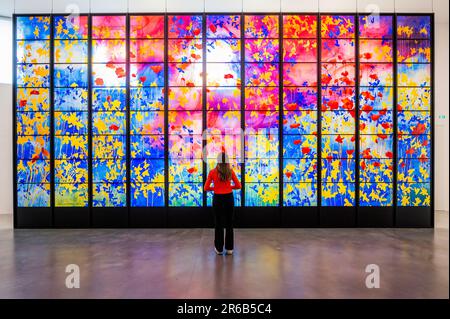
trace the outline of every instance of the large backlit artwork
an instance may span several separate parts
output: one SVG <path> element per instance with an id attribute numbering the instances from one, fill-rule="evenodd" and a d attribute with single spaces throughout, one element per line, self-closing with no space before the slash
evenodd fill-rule
<path id="1" fill-rule="evenodd" d="M 218 153 L 226 151 L 239 178 L 243 180 L 243 189 L 235 192 L 236 206 L 317 206 L 431 206 L 432 100 L 432 32 L 430 15 L 369 15 L 224 14 L 134 15 L 118 14 L 69 17 L 60 15 L 20 16 L 15 17 L 16 73 L 15 92 L 17 207 L 199 207 L 212 205 L 212 195 L 203 193 L 203 184 L 209 171 L 214 167 Z"/>

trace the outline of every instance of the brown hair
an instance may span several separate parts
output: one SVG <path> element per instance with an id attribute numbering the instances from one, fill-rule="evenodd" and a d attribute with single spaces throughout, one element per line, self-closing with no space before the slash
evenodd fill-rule
<path id="1" fill-rule="evenodd" d="M 216 168 L 218 173 L 219 179 L 222 181 L 227 181 L 231 179 L 232 173 L 232 172 L 228 156 L 225 152 L 223 152 L 218 155 L 217 160 L 217 164 Z"/>

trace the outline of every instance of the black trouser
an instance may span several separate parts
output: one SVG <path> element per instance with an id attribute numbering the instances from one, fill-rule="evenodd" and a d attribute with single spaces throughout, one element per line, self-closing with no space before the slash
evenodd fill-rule
<path id="1" fill-rule="evenodd" d="M 213 206 L 215 218 L 215 238 L 214 243 L 216 248 L 219 252 L 223 251 L 224 243 L 224 228 L 226 229 L 225 238 L 225 250 L 232 250 L 234 246 L 233 222 L 234 208 L 234 197 L 232 192 L 228 194 L 214 194 L 213 201 Z"/>

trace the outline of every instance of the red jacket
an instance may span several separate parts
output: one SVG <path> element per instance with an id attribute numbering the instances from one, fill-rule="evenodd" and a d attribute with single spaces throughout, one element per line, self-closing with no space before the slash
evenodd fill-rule
<path id="1" fill-rule="evenodd" d="M 215 194 L 227 194 L 231 193 L 233 189 L 241 189 L 241 184 L 233 170 L 232 172 L 231 180 L 230 180 L 226 181 L 221 181 L 219 177 L 218 172 L 216 168 L 215 168 L 209 172 L 205 185 L 204 190 L 207 191 L 214 191 Z M 214 183 L 214 187 L 210 187 L 212 183 Z M 232 179 L 233 183 L 233 185 L 231 185 L 231 181 Z"/>

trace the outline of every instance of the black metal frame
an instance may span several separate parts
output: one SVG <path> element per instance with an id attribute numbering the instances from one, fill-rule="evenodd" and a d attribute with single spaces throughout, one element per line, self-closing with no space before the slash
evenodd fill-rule
<path id="1" fill-rule="evenodd" d="M 430 192 L 431 202 L 429 207 L 406 207 L 394 205 L 395 211 L 395 227 L 434 227 L 435 193 L 435 167 L 434 163 L 435 155 L 435 120 L 435 84 L 435 17 L 434 13 L 426 14 L 416 13 L 406 14 L 399 13 L 395 15 L 395 21 L 397 21 L 397 16 L 401 15 L 418 16 L 430 16 L 430 46 L 432 50 L 430 66 L 431 76 L 431 106 L 430 117 L 431 124 L 430 129 L 431 149 L 430 168 L 431 172 L 430 177 Z M 399 88 L 395 85 L 395 94 Z M 397 176 L 395 175 L 395 184 L 397 184 Z M 397 37 L 395 37 L 395 45 L 397 45 Z M 397 112 L 394 112 L 395 118 L 397 118 Z M 395 160 L 395 165 L 397 162 L 397 157 Z M 397 28 L 397 22 L 394 27 Z M 395 75 L 397 81 L 397 72 Z"/>
<path id="2" fill-rule="evenodd" d="M 91 224 L 91 219 L 92 187 L 88 187 L 88 207 L 57 207 L 55 204 L 55 199 L 54 166 L 55 158 L 51 155 L 51 169 L 50 173 L 51 181 L 51 203 L 53 223 L 53 226 L 59 228 L 88 228 Z M 50 78 L 51 76 L 50 100 L 51 118 L 50 131 L 51 154 L 54 155 L 54 122 L 54 87 L 53 83 L 54 73 L 54 67 L 55 63 L 54 58 L 54 17 L 56 15 L 51 15 L 50 38 Z M 92 100 L 90 92 L 92 92 L 91 87 L 91 82 L 89 77 L 87 89 L 89 93 L 87 100 L 88 106 L 87 110 L 88 118 L 88 156 L 87 160 L 88 164 L 88 175 L 87 184 L 91 186 L 92 176 L 92 151 L 91 126 L 92 122 L 91 117 L 91 105 Z M 91 37 L 91 29 L 90 25 L 91 15 L 83 14 L 80 16 L 86 16 L 88 20 L 88 33 L 87 42 L 88 46 L 87 59 L 88 63 L 82 63 L 82 65 L 87 65 L 88 74 L 91 74 L 92 63 L 90 63 L 92 54 L 92 41 L 88 41 Z"/>
<path id="3" fill-rule="evenodd" d="M 128 226 L 138 228 L 155 227 L 166 227 L 167 223 L 168 191 L 167 185 L 165 185 L 164 192 L 165 207 L 152 207 L 152 211 L 150 214 L 147 207 L 131 207 L 131 180 L 130 176 L 127 176 L 127 196 L 128 218 Z M 127 49 L 127 103 L 127 126 L 128 130 L 127 139 L 127 167 L 131 167 L 130 149 L 131 145 L 130 141 L 131 135 L 130 133 L 131 125 L 130 92 L 130 62 L 129 51 L 131 38 L 130 36 L 130 17 L 137 16 L 163 16 L 164 20 L 164 58 L 165 62 L 164 73 L 164 91 L 168 93 L 168 69 L 166 64 L 167 62 L 168 50 L 167 41 L 167 15 L 156 13 L 130 13 L 126 15 L 127 23 L 127 35 L 126 40 L 128 44 Z M 168 134 L 167 130 L 168 122 L 168 112 L 164 111 L 164 152 L 164 167 L 165 181 L 168 181 Z M 164 110 L 168 110 L 168 99 L 167 94 L 164 94 Z M 128 168 L 127 173 L 131 172 Z"/>
<path id="4" fill-rule="evenodd" d="M 16 130 L 17 124 L 17 115 L 16 111 L 17 97 L 17 62 L 16 58 L 17 54 L 17 16 L 32 16 L 30 15 L 13 15 L 13 52 L 12 61 L 13 71 L 12 73 L 13 77 L 12 81 L 13 113 L 12 112 L 13 122 L 12 132 L 13 140 L 13 205 L 14 228 L 48 228 L 52 227 L 54 218 L 53 217 L 53 208 L 52 195 L 50 195 L 50 207 L 18 207 L 17 188 L 17 139 L 18 135 Z M 49 87 L 49 100 L 52 93 L 53 88 Z M 36 14 L 35 16 L 49 16 L 44 14 Z M 51 73 L 49 81 L 52 81 L 52 75 Z M 52 106 L 49 106 L 49 114 Z"/>
<path id="5" fill-rule="evenodd" d="M 318 37 L 319 41 L 318 46 L 318 84 L 318 121 L 320 124 L 320 128 L 317 133 L 318 137 L 318 152 L 317 157 L 320 170 L 317 175 L 319 179 L 318 191 L 320 195 L 318 198 L 319 224 L 322 227 L 334 227 L 339 228 L 343 227 L 348 228 L 357 226 L 357 215 L 359 204 L 358 197 L 359 199 L 358 191 L 359 187 L 358 174 L 359 143 L 357 122 L 358 116 L 355 116 L 355 165 L 355 194 L 355 205 L 346 207 L 342 206 L 332 207 L 334 206 L 322 206 L 322 173 L 321 175 L 322 167 L 322 92 L 321 73 L 322 59 L 321 61 L 322 52 L 321 17 L 330 15 L 339 16 L 352 16 L 355 20 L 355 34 L 353 38 L 355 42 L 355 111 L 358 115 L 359 99 L 357 88 L 359 88 L 358 78 L 359 66 L 359 60 L 357 48 L 359 37 L 359 30 L 357 29 L 359 21 L 359 14 L 356 12 L 341 12 L 337 13 L 323 12 L 319 12 L 318 17 Z"/>
<path id="6" fill-rule="evenodd" d="M 434 114 L 435 93 L 434 89 L 435 69 L 435 51 L 434 14 L 424 13 L 384 13 L 379 15 L 393 16 L 393 54 L 394 80 L 393 121 L 394 127 L 393 164 L 393 205 L 388 207 L 359 207 L 359 126 L 359 116 L 356 117 L 355 134 L 355 207 L 322 207 L 321 202 L 321 86 L 320 82 L 321 70 L 321 27 L 320 18 L 324 15 L 350 15 L 355 17 L 355 37 L 356 79 L 358 80 L 360 61 L 358 54 L 359 38 L 358 26 L 360 17 L 368 14 L 353 12 L 336 13 L 280 12 L 238 12 L 169 13 L 80 13 L 88 18 L 88 74 L 92 72 L 92 16 L 115 15 L 126 16 L 126 40 L 127 55 L 126 60 L 127 76 L 126 80 L 127 104 L 126 114 L 127 130 L 127 148 L 126 161 L 129 168 L 130 161 L 130 144 L 130 60 L 128 52 L 130 47 L 130 16 L 164 16 L 164 76 L 164 90 L 168 91 L 168 17 L 175 15 L 202 15 L 203 69 L 203 91 L 202 95 L 203 127 L 206 128 L 206 15 L 240 15 L 242 26 L 246 15 L 277 15 L 279 19 L 279 40 L 280 46 L 279 79 L 279 205 L 274 207 L 245 207 L 245 189 L 242 189 L 241 197 L 242 207 L 236 207 L 236 223 L 238 227 L 434 227 L 434 184 L 435 168 L 433 160 L 435 153 Z M 50 157 L 50 207 L 17 207 L 17 160 L 16 104 L 17 96 L 16 37 L 16 17 L 50 16 L 51 24 L 50 51 L 50 135 L 51 154 L 53 155 L 53 122 L 54 90 L 53 86 L 54 50 L 53 18 L 67 13 L 55 13 L 51 14 L 17 14 L 13 15 L 13 122 L 13 172 L 14 228 L 83 228 L 94 227 L 98 228 L 139 227 L 212 227 L 211 208 L 206 206 L 207 196 L 203 195 L 203 207 L 168 207 L 168 195 L 168 95 L 164 94 L 164 150 L 165 174 L 164 207 L 130 207 L 130 171 L 127 169 L 126 195 L 127 207 L 113 207 L 101 208 L 92 206 L 92 87 L 90 75 L 88 83 L 88 192 L 89 203 L 87 208 L 69 207 L 54 207 L 54 157 Z M 317 30 L 317 86 L 317 172 L 317 207 L 283 207 L 283 79 L 283 19 L 284 15 L 310 15 L 318 17 Z M 415 16 L 431 16 L 431 38 L 432 58 L 431 63 L 431 125 L 430 138 L 432 142 L 431 149 L 431 180 L 430 187 L 431 205 L 427 207 L 402 207 L 397 205 L 397 107 L 397 17 L 402 15 Z M 245 129 L 245 47 L 241 41 L 241 129 Z M 355 109 L 357 115 L 359 108 L 359 83 L 355 83 Z M 242 182 L 245 186 L 245 157 L 241 167 Z M 203 163 L 203 179 L 206 179 L 206 164 Z M 243 26 L 241 27 L 241 40 L 245 42 Z"/>
<path id="7" fill-rule="evenodd" d="M 357 199 L 356 224 L 361 227 L 393 227 L 395 224 L 395 212 L 397 187 L 397 165 L 395 165 L 396 161 L 397 147 L 397 118 L 396 114 L 397 96 L 397 41 L 396 14 L 380 13 L 379 16 L 392 16 L 392 26 L 393 32 L 392 36 L 393 50 L 392 48 L 393 56 L 393 82 L 392 86 L 393 92 L 392 110 L 393 114 L 393 143 L 392 147 L 393 153 L 393 189 L 392 198 L 393 206 L 374 207 L 360 206 L 359 203 L 359 187 L 356 187 L 357 195 Z M 355 182 L 358 186 L 360 182 L 360 167 L 359 158 L 360 150 L 359 115 L 357 116 L 356 131 L 357 141 L 355 154 L 358 154 L 356 165 L 357 174 Z M 360 103 L 359 94 L 360 85 L 358 83 L 356 87 L 357 92 L 356 105 L 357 114 L 359 113 Z M 357 32 L 356 37 L 357 55 L 359 52 L 359 42 L 360 44 L 359 32 Z M 357 57 L 357 70 L 358 74 L 356 78 L 359 79 L 360 63 L 359 57 Z M 358 14 L 357 16 L 358 30 L 359 28 L 359 17 L 364 16 L 370 16 L 370 14 Z"/>

